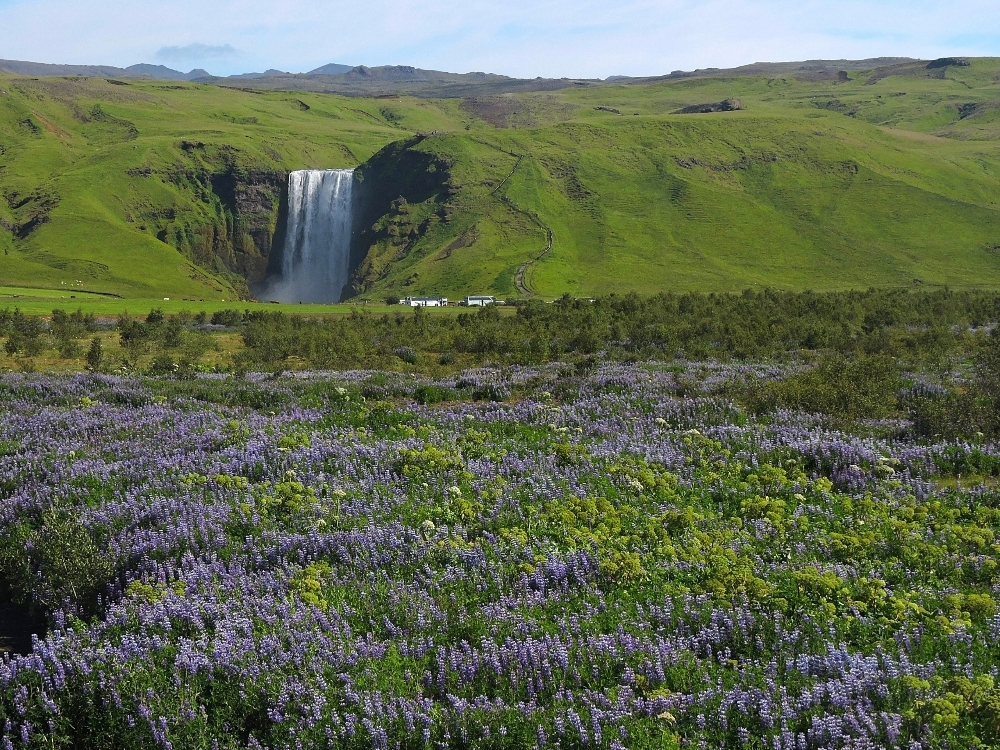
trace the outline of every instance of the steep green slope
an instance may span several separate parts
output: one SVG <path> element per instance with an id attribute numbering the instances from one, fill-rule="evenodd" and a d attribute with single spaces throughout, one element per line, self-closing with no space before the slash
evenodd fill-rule
<path id="1" fill-rule="evenodd" d="M 246 289 L 244 278 L 260 277 L 266 268 L 289 168 L 355 166 L 385 144 L 406 135 L 394 110 L 373 100 L 360 101 L 310 95 L 256 94 L 206 86 L 145 83 L 127 85 L 96 79 L 13 79 L 0 79 L 0 187 L 6 200 L 0 204 L 0 247 L 3 253 L 0 283 L 45 286 L 76 285 L 86 289 L 134 297 L 187 296 L 198 298 L 232 298 Z M 405 110 L 410 129 L 438 127 L 446 120 L 439 107 L 414 105 Z"/>
<path id="2" fill-rule="evenodd" d="M 1000 287 L 1000 145 L 1000 61 L 982 59 L 968 65 L 911 63 L 829 76 L 718 75 L 466 99 L 350 98 L 319 94 L 230 90 L 206 85 L 76 79 L 0 78 L 0 284 L 78 288 L 133 297 L 233 298 L 262 278 L 281 240 L 281 209 L 289 169 L 359 165 L 364 204 L 359 206 L 354 288 L 361 296 L 413 293 L 528 295 L 589 294 L 667 289 L 729 290 L 758 285 L 817 289 L 919 284 Z M 684 107 L 739 98 L 740 111 L 675 115 Z"/>
<path id="3" fill-rule="evenodd" d="M 503 100 L 465 103 L 484 123 L 436 147 L 454 158 L 461 189 L 452 201 L 463 208 L 464 225 L 440 236 L 431 233 L 391 267 L 378 288 L 405 286 L 454 294 L 468 288 L 470 272 L 483 288 L 512 295 L 519 267 L 510 256 L 519 254 L 527 230 L 537 256 L 547 245 L 542 225 L 552 230 L 553 248 L 523 273 L 527 287 L 543 295 L 665 289 L 732 290 L 755 284 L 795 288 L 839 288 L 920 283 L 993 286 L 1000 283 L 1000 216 L 997 212 L 1000 152 L 989 136 L 995 112 L 997 60 L 978 60 L 968 67 L 940 69 L 914 68 L 908 75 L 879 78 L 874 72 L 852 73 L 846 82 L 756 78 L 709 78 L 520 97 L 514 106 Z M 523 157 L 516 171 L 494 198 L 486 175 L 501 173 L 496 150 L 481 148 L 471 156 L 470 139 Z M 745 111 L 699 115 L 671 115 L 684 106 L 739 96 Z M 442 260 L 442 249 L 467 236 L 477 241 Z M 484 121 L 510 126 L 495 130 Z M 512 212 L 512 204 L 533 214 Z"/>

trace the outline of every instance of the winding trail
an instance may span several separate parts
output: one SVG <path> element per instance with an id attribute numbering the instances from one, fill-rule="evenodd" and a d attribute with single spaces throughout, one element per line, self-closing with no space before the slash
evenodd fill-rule
<path id="1" fill-rule="evenodd" d="M 552 249 L 554 240 L 554 235 L 552 230 L 538 219 L 530 214 L 528 214 L 533 220 L 536 223 L 546 231 L 547 237 L 547 243 L 545 249 L 536 257 L 527 261 L 520 266 L 515 276 L 515 284 L 519 291 L 526 296 L 533 296 L 534 292 L 528 285 L 525 277 L 527 272 L 538 262 L 542 260 Z"/>
<path id="2" fill-rule="evenodd" d="M 517 158 L 517 161 L 512 169 L 502 181 L 491 192 L 491 196 L 495 196 L 500 189 L 504 186 L 515 173 L 520 166 L 524 158 L 524 154 L 516 154 Z"/>
<path id="3" fill-rule="evenodd" d="M 520 207 L 507 195 L 502 195 L 498 198 L 505 203 L 510 209 L 525 216 L 532 222 L 545 231 L 547 239 L 546 246 L 539 255 L 524 262 L 518 269 L 514 278 L 515 285 L 519 292 L 526 297 L 533 297 L 535 293 L 530 287 L 527 275 L 533 266 L 544 258 L 552 249 L 554 242 L 554 232 L 537 215 L 526 209 Z M 495 198 L 499 192 L 515 174 L 525 158 L 524 154 L 510 154 L 518 158 L 513 168 L 495 188 L 489 194 Z"/>

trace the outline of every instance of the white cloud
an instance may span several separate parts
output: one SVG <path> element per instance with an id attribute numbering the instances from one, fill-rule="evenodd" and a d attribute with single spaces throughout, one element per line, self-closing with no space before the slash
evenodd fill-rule
<path id="1" fill-rule="evenodd" d="M 214 73 L 227 73 L 267 67 L 305 71 L 328 62 L 360 64 L 406 64 L 457 71 L 484 70 L 528 77 L 539 75 L 603 77 L 614 74 L 650 75 L 698 67 L 727 67 L 756 61 L 896 55 L 935 57 L 953 54 L 1000 54 L 1000 6 L 993 0 L 938 1 L 922 0 L 685 0 L 519 0 L 368 0 L 365 4 L 343 0 L 141 0 L 90 0 L 84 4 L 68 0 L 0 0 L 0 57 L 51 62 L 129 64 L 185 54 L 184 61 L 211 61 Z M 218 48 L 190 43 L 192 20 L 225 44 Z M 243 51 L 243 55 L 208 55 L 212 49 Z"/>
<path id="2" fill-rule="evenodd" d="M 170 46 L 162 47 L 155 55 L 157 59 L 169 62 L 193 62 L 209 60 L 222 60 L 240 57 L 241 52 L 229 44 L 221 45 L 208 45 L 200 43 L 193 43 L 183 46 Z"/>

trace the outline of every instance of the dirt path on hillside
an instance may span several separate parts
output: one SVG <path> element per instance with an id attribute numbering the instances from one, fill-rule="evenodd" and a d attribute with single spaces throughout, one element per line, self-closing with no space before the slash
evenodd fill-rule
<path id="1" fill-rule="evenodd" d="M 552 249 L 554 241 L 554 235 L 552 229 L 545 224 L 537 215 L 519 206 L 508 195 L 503 195 L 498 198 L 516 212 L 525 216 L 533 223 L 545 231 L 547 239 L 546 246 L 539 255 L 524 262 L 518 269 L 515 275 L 514 282 L 519 292 L 526 297 L 534 296 L 535 292 L 531 289 L 527 275 L 533 266 L 544 258 Z M 514 175 L 523 162 L 525 154 L 512 154 L 512 156 L 517 156 L 517 160 L 513 168 L 491 192 L 491 196 L 495 197 Z"/>
<path id="2" fill-rule="evenodd" d="M 551 250 L 553 246 L 554 238 L 552 230 L 534 217 L 531 217 L 546 231 L 547 237 L 547 243 L 545 249 L 535 258 L 529 260 L 520 266 L 515 276 L 515 284 L 519 291 L 526 296 L 534 296 L 534 291 L 529 287 L 525 277 L 527 272 L 538 262 L 542 260 Z"/>

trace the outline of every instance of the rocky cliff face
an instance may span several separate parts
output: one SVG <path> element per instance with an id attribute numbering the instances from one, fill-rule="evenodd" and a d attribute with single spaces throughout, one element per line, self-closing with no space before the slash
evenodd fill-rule
<path id="1" fill-rule="evenodd" d="M 242 165 L 237 151 L 222 149 L 213 151 L 202 143 L 185 143 L 181 146 L 186 158 L 158 177 L 172 184 L 190 201 L 189 207 L 144 211 L 139 219 L 153 227 L 158 238 L 169 244 L 198 265 L 226 276 L 240 292 L 249 297 L 249 287 L 265 277 L 274 256 L 279 253 L 284 234 L 288 172 L 281 170 L 271 170 Z"/>
<path id="2" fill-rule="evenodd" d="M 19 239 L 24 239 L 33 231 L 48 221 L 49 214 L 59 203 L 60 197 L 50 189 L 39 188 L 25 196 L 15 191 L 8 193 L 5 197 L 11 218 L 9 220 L 0 216 L 0 226 Z"/>
<path id="3" fill-rule="evenodd" d="M 717 103 L 698 104 L 687 106 L 674 112 L 674 114 L 704 114 L 724 112 L 739 111 L 744 109 L 741 99 L 731 98 Z"/>
<path id="4" fill-rule="evenodd" d="M 352 249 L 351 288 L 353 295 L 365 292 L 387 273 L 392 262 L 404 259 L 424 233 L 434 217 L 443 221 L 446 217 L 446 204 L 453 192 L 449 163 L 437 155 L 420 150 L 419 146 L 424 136 L 389 144 L 356 170 L 355 236 Z"/>
<path id="5" fill-rule="evenodd" d="M 213 192 L 218 195 L 227 215 L 233 216 L 229 253 L 222 259 L 228 269 L 239 274 L 251 285 L 264 278 L 272 261 L 280 254 L 287 217 L 287 196 L 288 172 L 254 171 L 243 173 L 228 171 L 212 177 Z"/>

